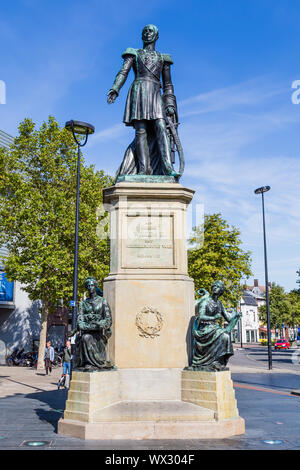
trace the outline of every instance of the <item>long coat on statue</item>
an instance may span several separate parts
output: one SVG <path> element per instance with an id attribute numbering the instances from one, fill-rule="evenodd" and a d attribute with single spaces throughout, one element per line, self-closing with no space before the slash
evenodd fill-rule
<path id="1" fill-rule="evenodd" d="M 122 67 L 117 75 L 114 83 L 111 89 L 118 93 L 125 82 L 132 67 L 135 74 L 135 79 L 129 90 L 126 103 L 123 121 L 127 126 L 133 126 L 133 120 L 143 120 L 147 121 L 147 135 L 150 157 L 150 174 L 157 175 L 168 175 L 172 169 L 171 161 L 162 161 L 158 148 L 159 143 L 155 137 L 153 126 L 153 121 L 159 119 L 166 119 L 165 110 L 169 105 L 174 108 L 177 120 L 177 112 L 176 99 L 173 93 L 173 87 L 170 74 L 170 66 L 173 62 L 169 54 L 163 54 L 156 51 L 149 51 L 145 49 L 139 49 L 127 48 L 123 54 L 124 62 Z M 135 138 L 126 150 L 123 161 L 117 173 L 116 177 L 126 174 L 136 174 L 138 171 L 138 164 L 136 153 Z M 162 76 L 164 95 L 161 95 L 161 78 Z"/>

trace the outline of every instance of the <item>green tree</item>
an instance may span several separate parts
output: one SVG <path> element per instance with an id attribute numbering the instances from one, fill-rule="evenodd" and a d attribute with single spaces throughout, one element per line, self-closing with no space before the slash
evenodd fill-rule
<path id="1" fill-rule="evenodd" d="M 41 325 L 39 359 L 39 368 L 43 366 L 43 352 L 46 340 L 47 317 L 62 298 L 67 306 L 72 296 L 76 190 L 77 147 L 70 132 L 60 128 L 54 117 L 49 117 L 38 130 L 30 119 L 25 119 L 19 126 L 19 133 L 10 149 L 0 148 L 0 243 L 5 244 L 10 254 L 4 261 L 8 280 L 19 280 L 31 300 L 41 300 Z M 81 165 L 79 244 L 78 276 L 79 296 L 83 295 L 83 282 L 87 275 L 91 275 L 101 282 L 109 270 L 109 239 L 100 239 L 95 232 L 100 221 L 95 212 L 102 202 L 102 188 L 111 184 L 112 179 L 101 171 L 95 171 L 94 166 L 87 166 L 82 157 Z"/>
<path id="2" fill-rule="evenodd" d="M 281 330 L 283 324 L 288 326 L 292 326 L 293 322 L 292 309 L 292 305 L 290 299 L 288 295 L 284 290 L 284 288 L 280 286 L 273 282 L 271 285 L 269 296 L 270 322 L 271 328 L 277 329 Z M 267 309 L 266 305 L 262 305 L 259 309 L 259 317 L 261 321 L 265 324 L 267 324 Z"/>
<path id="3" fill-rule="evenodd" d="M 291 316 L 290 325 L 293 329 L 294 328 L 299 325 L 300 325 L 300 290 L 298 289 L 294 289 L 288 293 L 288 299 L 291 305 Z"/>
<path id="4" fill-rule="evenodd" d="M 230 227 L 228 223 L 222 218 L 221 214 L 212 214 L 204 216 L 204 226 L 193 227 L 193 232 L 189 241 L 192 246 L 188 251 L 188 267 L 189 275 L 194 279 L 196 292 L 201 286 L 210 292 L 212 284 L 215 280 L 220 280 L 224 282 L 226 290 L 223 296 L 224 302 L 235 308 L 242 292 L 241 280 L 252 275 L 251 268 L 251 259 L 249 251 L 244 251 L 241 247 L 240 231 L 234 227 Z"/>

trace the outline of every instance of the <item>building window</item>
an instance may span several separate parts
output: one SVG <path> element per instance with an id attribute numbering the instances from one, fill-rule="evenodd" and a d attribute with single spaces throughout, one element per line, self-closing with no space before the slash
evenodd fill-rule
<path id="1" fill-rule="evenodd" d="M 14 298 L 13 300 L 14 283 L 12 282 L 7 281 L 6 277 L 6 273 L 2 271 L 0 271 L 0 300 L 2 303 L 9 302 L 13 302 Z"/>

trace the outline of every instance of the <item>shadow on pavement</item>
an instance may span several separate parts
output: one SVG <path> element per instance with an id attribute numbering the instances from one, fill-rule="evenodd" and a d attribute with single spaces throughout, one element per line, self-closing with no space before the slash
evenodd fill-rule
<path id="1" fill-rule="evenodd" d="M 28 399 L 38 401 L 47 405 L 51 408 L 47 410 L 47 409 L 36 407 L 34 407 L 33 410 L 41 421 L 45 421 L 49 423 L 53 426 L 55 432 L 57 432 L 57 426 L 58 422 L 62 415 L 65 408 L 65 404 L 67 399 L 68 390 L 61 389 L 63 390 L 45 391 L 35 393 L 27 394 L 25 398 Z"/>

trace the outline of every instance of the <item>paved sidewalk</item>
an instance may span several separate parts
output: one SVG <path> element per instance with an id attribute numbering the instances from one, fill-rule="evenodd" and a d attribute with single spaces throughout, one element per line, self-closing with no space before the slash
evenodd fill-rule
<path id="1" fill-rule="evenodd" d="M 43 370 L 37 371 L 34 369 L 22 367 L 14 367 L 0 366 L 0 398 L 7 397 L 17 394 L 28 394 L 40 391 L 40 392 L 53 391 L 56 386 L 62 372 L 62 368 L 52 369 L 52 373 L 47 376 Z"/>
<path id="2" fill-rule="evenodd" d="M 234 344 L 234 356 L 231 357 L 229 363 L 230 370 L 236 372 L 253 372 L 254 370 L 258 373 L 268 374 L 279 373 L 286 373 L 295 374 L 300 376 L 300 348 L 291 348 L 290 350 L 276 351 L 272 347 L 272 370 L 268 370 L 268 352 L 267 347 L 263 347 L 260 345 L 245 345 L 241 349 L 238 344 Z"/>
<path id="3" fill-rule="evenodd" d="M 290 387 L 299 388 L 299 375 L 283 372 L 261 373 L 261 369 L 249 368 L 250 372 L 236 368 L 232 364 L 232 376 L 235 386 L 236 395 L 240 414 L 246 421 L 246 431 L 245 435 L 219 440 L 156 441 L 88 441 L 57 435 L 57 423 L 62 414 L 67 396 L 67 390 L 57 390 L 57 382 L 62 369 L 55 369 L 51 376 L 39 375 L 33 370 L 25 368 L 0 366 L 0 450 L 9 449 L 31 449 L 25 445 L 25 441 L 46 441 L 46 445 L 42 447 L 30 448 L 53 450 L 89 450 L 102 449 L 108 452 L 113 449 L 118 450 L 184 450 L 189 451 L 206 449 L 215 450 L 249 450 L 300 449 L 300 422 L 299 418 L 300 404 L 300 397 L 290 395 Z M 276 442 L 267 444 L 266 440 Z"/>

